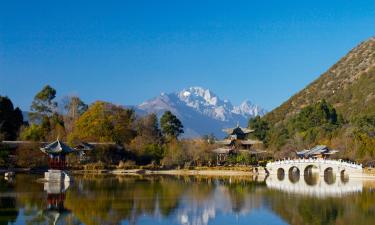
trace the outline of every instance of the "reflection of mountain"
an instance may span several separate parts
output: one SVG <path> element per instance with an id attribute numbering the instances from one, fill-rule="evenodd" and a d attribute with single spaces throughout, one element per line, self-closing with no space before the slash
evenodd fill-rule
<path id="1" fill-rule="evenodd" d="M 234 213 L 240 215 L 249 214 L 253 209 L 261 207 L 261 199 L 259 196 L 255 195 L 250 185 L 240 184 L 231 184 L 229 185 L 219 185 L 215 187 L 205 201 L 201 202 L 188 195 L 182 198 L 180 206 L 176 211 L 178 221 L 183 225 L 205 225 L 209 224 L 209 221 L 215 219 L 217 214 L 227 214 Z M 243 193 L 239 193 L 234 190 L 243 190 Z"/>

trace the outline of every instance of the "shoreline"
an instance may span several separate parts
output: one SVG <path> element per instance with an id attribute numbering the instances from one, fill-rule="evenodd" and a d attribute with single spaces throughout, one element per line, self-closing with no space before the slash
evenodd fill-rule
<path id="1" fill-rule="evenodd" d="M 200 169 L 176 169 L 160 170 L 144 169 L 138 168 L 140 169 L 119 169 L 85 170 L 65 170 L 71 174 L 94 174 L 101 175 L 99 174 L 122 175 L 164 175 L 187 176 L 249 176 L 253 177 L 256 176 L 263 177 L 268 176 L 264 169 L 258 172 L 254 172 L 251 170 L 245 170 L 237 168 L 218 168 L 206 169 L 208 168 Z M 42 169 L 19 168 L 15 168 L 11 169 L 0 169 L 0 173 L 3 174 L 10 171 L 17 173 L 43 173 L 47 171 Z M 375 179 L 375 174 L 368 171 L 364 171 L 362 176 L 352 176 L 352 178 Z"/>

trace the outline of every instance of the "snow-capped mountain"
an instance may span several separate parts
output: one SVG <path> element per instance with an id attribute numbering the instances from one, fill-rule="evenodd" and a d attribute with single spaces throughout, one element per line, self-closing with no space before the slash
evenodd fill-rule
<path id="1" fill-rule="evenodd" d="M 175 93 L 166 94 L 164 93 L 157 97 L 147 101 L 137 106 L 136 109 L 141 112 L 150 113 L 154 112 L 160 117 L 165 111 L 169 110 L 181 120 L 184 126 L 184 137 L 196 137 L 206 134 L 213 133 L 218 137 L 223 137 L 222 129 L 235 126 L 238 122 L 241 126 L 246 126 L 249 118 L 259 115 L 261 116 L 265 114 L 265 110 L 247 100 L 238 106 L 233 106 L 230 101 L 221 99 L 209 89 L 205 89 L 201 87 L 191 87 Z"/>

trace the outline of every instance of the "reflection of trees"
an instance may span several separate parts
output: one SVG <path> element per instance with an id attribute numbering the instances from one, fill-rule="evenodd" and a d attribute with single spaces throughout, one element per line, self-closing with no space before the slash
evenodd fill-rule
<path id="1" fill-rule="evenodd" d="M 295 195 L 291 196 L 290 194 L 278 191 L 271 190 L 267 193 L 266 197 L 269 206 L 278 214 L 290 224 L 354 224 L 358 225 L 363 224 L 372 224 L 375 219 L 375 207 L 374 203 L 375 199 L 375 193 L 367 191 L 363 191 L 361 195 L 350 195 L 339 198 L 330 198 L 320 199 L 309 196 Z"/>
<path id="2" fill-rule="evenodd" d="M 16 199 L 17 198 L 13 197 L 4 196 L 0 197 L 0 225 L 6 225 L 10 223 L 14 223 L 16 221 L 18 214 L 18 210 L 16 206 Z M 5 180 L 1 180 L 0 183 L 0 193 L 4 193 L 8 192 L 8 193 L 14 189 L 14 185 L 11 183 L 6 182 Z"/>
<path id="3" fill-rule="evenodd" d="M 338 198 L 334 197 L 328 198 L 317 198 L 309 196 L 296 195 L 264 188 L 264 184 L 255 183 L 249 178 L 218 178 L 186 176 L 182 177 L 164 176 L 147 176 L 143 177 L 133 176 L 109 177 L 102 176 L 98 177 L 77 177 L 66 193 L 65 207 L 75 215 L 64 219 L 64 224 L 77 224 L 77 219 L 86 224 L 119 224 L 124 221 L 134 225 L 144 215 L 151 217 L 162 217 L 162 221 L 177 221 L 183 224 L 207 224 L 220 213 L 231 215 L 248 215 L 252 210 L 263 206 L 268 207 L 290 224 L 372 224 L 375 219 L 375 193 L 365 189 L 360 195 L 356 194 L 348 195 Z M 43 190 L 43 184 L 35 182 L 35 177 L 18 174 L 14 183 L 4 183 L 0 180 L 0 192 L 12 194 L 0 196 L 0 225 L 15 221 L 18 214 L 18 208 L 26 209 L 19 211 L 26 214 L 24 218 L 26 224 L 46 224 L 46 220 L 41 213 L 47 206 L 47 195 Z"/>
<path id="4" fill-rule="evenodd" d="M 85 224 L 119 224 L 121 220 L 135 221 L 138 215 L 145 214 L 154 215 L 158 210 L 162 216 L 167 216 L 177 207 L 179 198 L 185 188 L 184 184 L 176 180 L 165 177 L 160 177 L 149 179 L 141 179 L 134 177 L 122 177 L 119 179 L 115 178 L 97 179 L 88 179 L 76 180 L 77 184 L 68 191 L 66 201 L 66 207 L 72 210 L 75 215 Z"/>
<path id="5" fill-rule="evenodd" d="M 165 176 L 125 177 L 99 178 L 88 178 L 76 179 L 75 183 L 69 190 L 66 197 L 65 206 L 71 210 L 84 224 L 118 224 L 123 220 L 127 220 L 131 223 L 135 223 L 140 215 L 146 215 L 160 217 L 167 217 L 174 213 L 179 214 L 179 212 L 191 208 L 198 209 L 190 213 L 197 214 L 212 207 L 231 207 L 231 211 L 235 210 L 239 212 L 251 202 L 249 194 L 254 192 L 255 188 L 255 184 L 242 179 L 234 179 L 229 182 L 229 179 L 217 179 L 201 177 L 179 177 Z M 216 197 L 229 199 L 225 204 L 217 204 Z M 221 195 L 213 196 L 217 187 L 221 187 Z M 204 205 L 205 209 L 199 210 Z"/>

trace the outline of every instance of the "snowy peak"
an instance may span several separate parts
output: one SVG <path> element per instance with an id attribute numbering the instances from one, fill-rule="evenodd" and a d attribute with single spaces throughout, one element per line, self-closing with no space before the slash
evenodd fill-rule
<path id="1" fill-rule="evenodd" d="M 249 118 L 254 117 L 258 115 L 262 116 L 266 113 L 263 109 L 247 100 L 238 106 L 233 106 L 230 101 L 221 99 L 214 93 L 211 90 L 200 87 L 190 87 L 174 93 L 162 93 L 157 97 L 147 101 L 135 107 L 140 111 L 149 113 L 153 112 L 161 116 L 163 112 L 169 110 L 181 119 L 185 128 L 185 136 L 188 137 L 197 136 L 213 132 L 219 137 L 223 128 L 231 127 L 238 123 L 245 127 Z"/>
<path id="2" fill-rule="evenodd" d="M 219 102 L 218 103 L 219 98 L 212 92 L 208 89 L 205 89 L 201 87 L 191 87 L 187 89 L 184 89 L 181 91 L 177 93 L 179 99 L 193 106 L 201 105 L 212 106 L 216 106 Z"/>
<path id="3" fill-rule="evenodd" d="M 259 106 L 257 105 L 252 104 L 249 100 L 246 100 L 243 102 L 238 106 L 233 107 L 233 108 L 232 112 L 236 114 L 240 114 L 240 115 L 253 117 L 258 115 L 262 116 L 266 114 L 266 111 Z"/>

